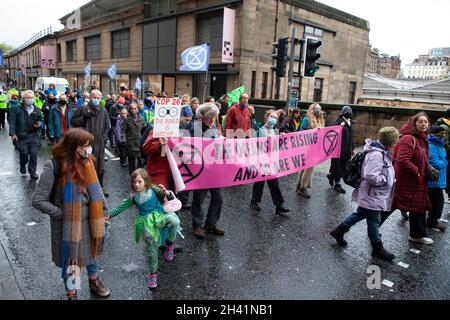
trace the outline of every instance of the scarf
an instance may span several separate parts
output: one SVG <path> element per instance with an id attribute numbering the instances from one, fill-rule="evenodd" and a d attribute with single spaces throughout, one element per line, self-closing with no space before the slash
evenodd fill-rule
<path id="1" fill-rule="evenodd" d="M 62 257 L 62 272 L 64 273 L 68 266 L 75 265 L 81 268 L 83 266 L 82 255 L 82 242 L 83 238 L 82 229 L 82 201 L 83 197 L 77 184 L 70 175 L 63 182 L 63 224 L 61 253 Z M 83 174 L 84 174 L 87 182 L 87 186 L 86 191 L 89 197 L 89 221 L 91 237 L 91 253 L 94 258 L 98 257 L 102 254 L 104 228 L 103 205 L 103 196 L 93 162 L 90 158 L 86 164 Z"/>
<path id="2" fill-rule="evenodd" d="M 299 127 L 301 122 L 300 119 L 293 118 L 293 122 L 295 126 L 295 130 L 298 131 Z"/>
<path id="3" fill-rule="evenodd" d="M 63 115 L 63 113 L 62 108 L 59 108 L 60 113 L 61 129 L 61 135 L 63 136 L 68 129 L 69 129 L 68 116 L 69 110 L 67 106 Z"/>

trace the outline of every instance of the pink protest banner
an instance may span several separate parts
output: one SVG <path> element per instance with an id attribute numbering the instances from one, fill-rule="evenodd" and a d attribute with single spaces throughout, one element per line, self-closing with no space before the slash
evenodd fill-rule
<path id="1" fill-rule="evenodd" d="M 284 176 L 312 167 L 332 158 L 339 158 L 342 138 L 342 126 L 334 126 L 320 129 L 316 129 L 263 138 L 241 139 L 229 139 L 221 138 L 217 139 L 199 138 L 170 138 L 168 145 L 173 155 L 172 161 L 177 165 L 186 190 L 220 188 L 252 183 Z"/>

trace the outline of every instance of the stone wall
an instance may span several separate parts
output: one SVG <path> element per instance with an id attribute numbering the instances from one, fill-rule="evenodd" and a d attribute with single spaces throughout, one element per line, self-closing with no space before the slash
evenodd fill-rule
<path id="1" fill-rule="evenodd" d="M 355 105 L 351 105 L 354 115 L 354 133 L 355 145 L 362 146 L 366 138 L 376 138 L 378 130 L 382 127 L 387 126 L 393 126 L 400 129 L 409 118 L 422 111 L 426 112 L 433 124 L 437 119 L 443 115 L 443 111 L 424 109 L 380 106 Z M 271 108 L 284 106 L 285 102 L 272 100 L 251 100 L 250 103 L 254 105 L 257 113 L 257 118 L 260 119 L 266 110 Z M 327 126 L 332 126 L 338 117 L 343 106 L 342 104 L 321 104 L 322 108 L 326 112 Z M 310 104 L 309 102 L 303 102 L 298 105 L 302 110 L 306 111 Z"/>

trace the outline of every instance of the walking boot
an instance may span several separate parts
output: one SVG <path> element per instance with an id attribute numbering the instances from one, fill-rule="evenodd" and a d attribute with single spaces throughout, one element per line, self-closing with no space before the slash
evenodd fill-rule
<path id="1" fill-rule="evenodd" d="M 344 234 L 350 229 L 342 223 L 339 225 L 336 228 L 330 232 L 330 234 L 336 241 L 339 246 L 346 247 L 348 244 L 346 240 L 344 238 Z"/>
<path id="2" fill-rule="evenodd" d="M 109 296 L 110 295 L 110 291 L 100 280 L 98 276 L 94 279 L 89 279 L 89 284 L 90 290 L 98 296 L 101 297 L 105 298 Z"/>
<path id="3" fill-rule="evenodd" d="M 377 257 L 383 260 L 388 261 L 392 261 L 395 257 L 395 255 L 385 250 L 381 241 L 374 243 L 372 243 L 373 250 L 372 253 L 372 255 Z"/>
<path id="4" fill-rule="evenodd" d="M 282 205 L 277 205 L 276 208 L 276 215 L 288 216 L 285 214 L 291 211 L 287 208 Z"/>
<path id="5" fill-rule="evenodd" d="M 334 190 L 338 192 L 339 193 L 345 194 L 347 192 L 342 188 L 341 184 L 337 184 L 334 186 Z"/>
<path id="6" fill-rule="evenodd" d="M 298 189 L 297 193 L 301 196 L 305 198 L 309 198 L 307 199 L 311 198 L 311 196 L 307 190 L 305 187 L 305 189 L 301 188 L 299 189 Z"/>
<path id="7" fill-rule="evenodd" d="M 250 207 L 252 209 L 257 211 L 261 211 L 262 209 L 259 204 L 255 201 L 251 200 Z"/>

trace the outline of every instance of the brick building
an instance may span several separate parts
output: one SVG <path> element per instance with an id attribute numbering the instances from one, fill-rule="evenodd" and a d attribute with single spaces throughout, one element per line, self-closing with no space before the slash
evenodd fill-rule
<path id="1" fill-rule="evenodd" d="M 212 95 L 217 97 L 243 84 L 252 97 L 267 99 L 275 97 L 275 78 L 272 55 L 274 49 L 272 43 L 280 38 L 290 37 L 292 28 L 298 28 L 298 38 L 309 36 L 320 39 L 324 44 L 320 47 L 321 58 L 319 62 L 320 69 L 315 78 L 294 78 L 294 91 L 299 93 L 302 100 L 347 103 L 355 102 L 361 91 L 369 40 L 369 22 L 311 0 L 161 0 L 140 1 L 93 0 L 81 8 L 81 29 L 63 30 L 57 34 L 57 44 L 61 59 L 58 64 L 58 73 L 68 78 L 72 87 L 84 86 L 88 80 L 106 92 L 123 81 L 133 87 L 137 76 L 143 81 L 143 90 L 152 90 L 155 94 L 163 91 L 168 95 L 188 93 L 194 96 Z M 181 54 L 186 48 L 209 42 L 211 50 L 209 73 L 188 73 L 179 71 L 181 64 Z M 222 63 L 222 38 L 224 15 L 224 6 L 235 10 L 234 59 L 232 64 Z M 118 72 L 117 81 L 110 83 L 106 71 L 112 63 L 116 63 Z M 281 78 L 280 98 L 285 99 L 287 91 L 287 78 Z M 85 79 L 84 68 L 91 61 L 92 79 Z M 73 12 L 60 19 L 64 25 Z M 295 55 L 300 56 L 299 47 Z M 295 71 L 299 67 L 296 61 Z"/>
<path id="2" fill-rule="evenodd" d="M 399 56 L 391 56 L 387 54 L 380 54 L 379 49 L 373 48 L 370 46 L 368 51 L 366 67 L 366 73 L 377 74 L 383 77 L 394 79 L 399 79 L 401 75 L 401 61 Z"/>

